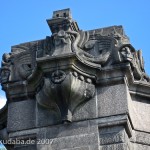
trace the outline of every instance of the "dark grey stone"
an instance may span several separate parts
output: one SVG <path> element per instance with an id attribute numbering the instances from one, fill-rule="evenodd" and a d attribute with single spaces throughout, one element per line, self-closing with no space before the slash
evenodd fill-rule
<path id="1" fill-rule="evenodd" d="M 44 128 L 41 130 L 41 134 L 43 134 L 46 136 L 44 137 L 50 139 L 55 138 L 63 137 L 72 136 L 77 136 L 81 134 L 90 134 L 97 133 L 98 135 L 98 126 L 96 125 L 90 125 L 88 121 L 82 121 L 84 122 L 70 123 L 72 124 L 58 125 L 54 126 L 50 128 Z"/>
<path id="2" fill-rule="evenodd" d="M 98 113 L 97 100 L 96 95 L 95 97 L 85 104 L 80 108 L 79 108 L 78 112 L 77 110 L 73 116 L 73 121 L 76 121 L 90 119 L 97 118 L 98 117 Z"/>
<path id="3" fill-rule="evenodd" d="M 101 117 L 115 115 L 124 114 L 128 113 L 128 105 L 127 86 L 124 84 L 121 84 L 117 85 L 102 87 L 98 87 L 97 90 L 98 107 L 98 116 Z"/>
<path id="4" fill-rule="evenodd" d="M 36 150 L 36 148 L 37 150 L 36 145 L 30 145 L 26 146 L 18 147 L 14 148 L 14 150 Z"/>
<path id="5" fill-rule="evenodd" d="M 52 149 L 58 150 L 68 148 L 78 147 L 82 147 L 83 145 L 87 146 L 85 145 L 93 145 L 97 143 L 98 141 L 98 135 L 94 133 L 92 134 L 86 134 L 75 136 L 65 137 L 53 139 L 52 142 L 51 147 L 52 145 Z"/>
<path id="6" fill-rule="evenodd" d="M 104 128 L 100 128 L 99 130 L 100 136 L 99 134 L 100 138 L 100 145 L 106 145 L 118 143 L 126 143 L 128 141 L 128 137 L 125 130 L 123 126 L 118 126 L 114 127 L 109 127 L 105 128 L 104 126 Z"/>
<path id="7" fill-rule="evenodd" d="M 150 112 L 150 103 L 149 98 L 141 96 L 133 95 L 132 96 L 129 102 L 130 102 L 129 105 L 130 103 L 129 107 L 130 105 L 130 116 L 132 120 L 134 128 L 137 130 L 141 131 L 150 132 L 150 127 L 149 129 L 150 123 L 150 114 L 149 116 Z"/>
<path id="8" fill-rule="evenodd" d="M 7 147 L 8 150 L 76 150 L 117 150 L 146 150 L 150 149 L 150 79 L 144 69 L 144 62 L 141 50 L 136 50 L 130 43 L 129 39 L 125 34 L 122 26 L 114 26 L 86 31 L 80 30 L 76 21 L 74 21 L 71 15 L 70 9 L 55 11 L 52 18 L 47 20 L 48 25 L 52 33 L 52 35 L 40 40 L 24 43 L 18 45 L 12 46 L 11 52 L 3 55 L 0 71 L 0 82 L 4 91 L 6 92 L 8 103 L 0 112 L 0 138 L 7 140 L 11 139 L 28 140 L 30 138 L 38 142 L 33 145 L 19 145 L 15 144 L 13 149 L 12 145 Z"/>
<path id="9" fill-rule="evenodd" d="M 9 104 L 8 111 L 8 119 L 7 130 L 10 132 L 19 130 L 23 130 L 33 128 L 35 127 L 35 100 L 24 100 L 26 101 L 14 102 Z"/>
<path id="10" fill-rule="evenodd" d="M 43 107 L 36 103 L 36 127 L 41 127 L 50 125 L 58 123 L 58 122 L 60 118 L 61 117 L 57 114 L 58 113 L 54 111 L 56 110 L 52 110 L 48 108 L 46 109 Z"/>
<path id="11" fill-rule="evenodd" d="M 108 145 L 100 146 L 100 149 L 103 150 L 111 150 L 109 149 L 114 150 L 128 150 L 128 148 L 127 144 L 120 143 L 122 144 L 116 144 Z"/>

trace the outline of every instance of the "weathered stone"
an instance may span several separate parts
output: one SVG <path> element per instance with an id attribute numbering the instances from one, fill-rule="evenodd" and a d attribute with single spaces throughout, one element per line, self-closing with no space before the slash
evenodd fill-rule
<path id="1" fill-rule="evenodd" d="M 9 104 L 8 109 L 8 119 L 7 130 L 10 132 L 14 131 L 27 129 L 34 128 L 35 126 L 35 100 L 25 100 L 27 101 L 14 102 Z"/>
<path id="2" fill-rule="evenodd" d="M 131 99 L 132 98 L 131 100 L 130 98 L 130 114 L 134 128 L 137 130 L 141 131 L 150 132 L 150 118 L 149 120 L 150 116 L 150 105 L 149 98 L 144 97 L 142 96 L 138 96 L 132 95 Z"/>
<path id="3" fill-rule="evenodd" d="M 100 149 L 103 150 L 111 150 L 109 149 L 114 150 L 128 150 L 128 148 L 127 144 L 121 144 L 123 143 L 119 144 L 115 144 L 109 145 L 100 146 Z"/>
<path id="4" fill-rule="evenodd" d="M 7 97 L 7 105 L 0 112 L 0 140 L 19 140 L 28 141 L 32 140 L 35 144 L 6 144 L 8 150 L 62 150 L 98 150 L 102 149 L 109 150 L 145 150 L 150 149 L 150 89 L 150 79 L 144 69 L 144 62 L 141 50 L 136 50 L 130 43 L 129 39 L 125 34 L 122 26 L 115 26 L 87 31 L 80 30 L 76 21 L 73 20 L 69 9 L 55 11 L 52 18 L 47 20 L 48 25 L 53 35 L 48 36 L 44 39 L 12 46 L 11 52 L 2 56 L 2 63 L 0 71 L 0 81 L 2 88 L 6 93 Z"/>
<path id="5" fill-rule="evenodd" d="M 41 127 L 50 125 L 58 123 L 60 117 L 55 111 L 55 110 L 48 109 L 48 108 L 46 109 L 38 104 L 37 102 L 36 105 L 36 127 Z"/>
<path id="6" fill-rule="evenodd" d="M 128 90 L 126 85 L 124 84 L 121 84 L 117 85 L 103 87 L 98 87 L 97 90 L 98 107 L 98 116 L 101 117 L 115 115 L 124 114 L 128 113 L 128 103 L 127 90 Z"/>
<path id="7" fill-rule="evenodd" d="M 96 96 L 93 98 L 83 106 L 77 111 L 75 113 L 73 116 L 73 121 L 76 121 L 90 119 L 97 118 L 98 117 L 98 113 L 97 100 Z"/>
<path id="8" fill-rule="evenodd" d="M 141 144 L 133 143 L 131 148 L 134 150 L 150 150 L 150 146 L 149 145 L 145 145 Z"/>
<path id="9" fill-rule="evenodd" d="M 123 126 L 116 126 L 118 127 L 113 127 L 101 128 L 99 129 L 100 135 L 100 145 L 106 145 L 118 143 L 126 143 L 128 138 L 128 137 L 125 130 Z"/>
<path id="10" fill-rule="evenodd" d="M 130 140 L 131 142 L 136 143 L 147 145 L 150 145 L 150 134 L 148 133 L 136 131 L 134 131 L 134 135 L 133 136 Z"/>
<path id="11" fill-rule="evenodd" d="M 30 145 L 28 146 L 17 147 L 13 149 L 15 150 L 36 150 L 36 146 L 34 145 Z M 41 150 L 42 150 L 42 149 L 41 148 Z"/>

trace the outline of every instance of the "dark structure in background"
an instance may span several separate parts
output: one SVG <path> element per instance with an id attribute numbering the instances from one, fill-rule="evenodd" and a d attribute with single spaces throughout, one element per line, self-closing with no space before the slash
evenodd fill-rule
<path id="1" fill-rule="evenodd" d="M 30 143 L 6 145 L 8 149 L 21 150 L 45 150 L 49 149 L 54 150 L 111 150 L 146 150 L 150 149 L 150 80 L 144 70 L 144 63 L 141 50 L 135 50 L 129 41 L 123 30 L 122 26 L 115 26 L 87 31 L 80 30 L 76 22 L 73 20 L 69 9 L 54 11 L 52 19 L 46 20 L 53 35 L 41 40 L 20 44 L 12 47 L 11 53 L 3 55 L 1 70 L 1 82 L 3 90 L 6 92 L 8 103 L 4 109 L 0 111 L 0 138 L 3 139 L 26 141 L 30 140 L 37 141 L 34 143 Z"/>

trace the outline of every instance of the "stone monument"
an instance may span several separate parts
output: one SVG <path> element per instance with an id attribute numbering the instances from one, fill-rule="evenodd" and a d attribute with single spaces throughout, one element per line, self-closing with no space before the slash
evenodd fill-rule
<path id="1" fill-rule="evenodd" d="M 3 54 L 1 69 L 1 81 L 2 89 L 6 92 L 7 100 L 7 104 L 0 112 L 0 139 L 7 143 L 4 143 L 8 150 L 146 150 L 150 149 L 150 77 L 145 73 L 144 66 L 144 62 L 141 50 L 136 50 L 130 43 L 129 39 L 125 34 L 122 26 L 114 26 L 86 31 L 80 30 L 76 21 L 73 20 L 69 8 L 64 10 L 54 11 L 52 19 L 48 19 L 47 22 L 52 34 L 44 39 L 20 44 L 12 46 L 10 54 Z"/>

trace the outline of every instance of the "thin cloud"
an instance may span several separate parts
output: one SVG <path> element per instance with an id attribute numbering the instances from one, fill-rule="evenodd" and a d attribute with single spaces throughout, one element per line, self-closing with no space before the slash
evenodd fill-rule
<path id="1" fill-rule="evenodd" d="M 0 109 L 3 108 L 3 107 L 6 103 L 6 98 L 4 96 L 0 96 Z"/>

